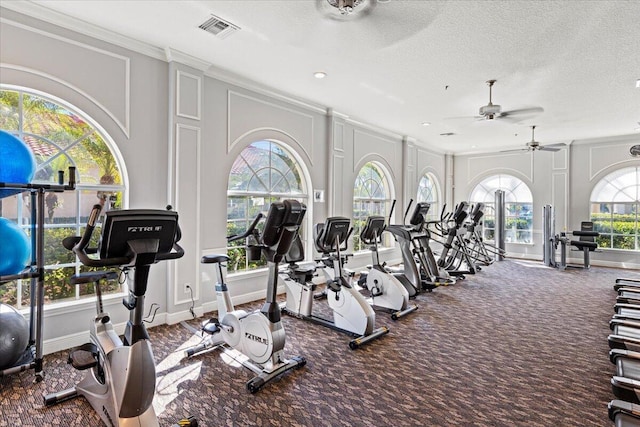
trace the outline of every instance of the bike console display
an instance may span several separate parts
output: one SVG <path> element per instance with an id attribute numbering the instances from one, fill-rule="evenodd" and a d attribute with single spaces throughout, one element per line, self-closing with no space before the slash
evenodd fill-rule
<path id="1" fill-rule="evenodd" d="M 156 254 L 155 260 L 165 259 L 162 255 L 170 254 L 174 245 L 178 228 L 178 215 L 176 211 L 141 209 L 137 210 L 107 211 L 104 222 L 100 248 L 100 258 L 104 259 L 124 257 L 128 255 L 131 250 L 130 246 L 132 241 L 148 241 L 153 246 L 145 248 L 144 252 Z"/>

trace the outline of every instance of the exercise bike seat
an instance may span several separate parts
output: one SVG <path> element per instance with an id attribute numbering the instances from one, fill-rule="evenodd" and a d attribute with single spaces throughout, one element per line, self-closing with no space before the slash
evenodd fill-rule
<path id="1" fill-rule="evenodd" d="M 284 257 L 284 261 L 288 264 L 287 273 L 293 280 L 301 280 L 305 283 L 311 281 L 316 269 L 314 265 L 302 266 L 296 263 L 299 262 L 304 261 L 304 250 L 301 238 L 298 234 L 292 242 L 288 252 Z"/>
<path id="2" fill-rule="evenodd" d="M 226 262 L 230 259 L 227 255 L 221 254 L 209 254 L 211 255 L 206 255 L 201 258 L 201 263 L 205 264 L 212 263 L 221 263 Z"/>

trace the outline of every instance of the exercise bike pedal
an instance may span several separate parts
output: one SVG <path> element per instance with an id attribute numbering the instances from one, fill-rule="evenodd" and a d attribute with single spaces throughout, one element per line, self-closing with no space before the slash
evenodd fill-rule
<path id="1" fill-rule="evenodd" d="M 88 343 L 81 346 L 75 350 L 70 353 L 68 357 L 67 363 L 72 365 L 75 369 L 80 370 L 85 370 L 90 369 L 98 365 L 98 349 L 96 345 L 92 343 Z"/>

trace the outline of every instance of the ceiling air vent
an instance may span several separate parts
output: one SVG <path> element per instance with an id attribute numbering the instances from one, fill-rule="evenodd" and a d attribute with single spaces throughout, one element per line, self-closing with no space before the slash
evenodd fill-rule
<path id="1" fill-rule="evenodd" d="M 214 15 L 209 19 L 200 25 L 198 27 L 214 35 L 219 38 L 225 38 L 234 32 L 240 29 L 239 27 Z"/>

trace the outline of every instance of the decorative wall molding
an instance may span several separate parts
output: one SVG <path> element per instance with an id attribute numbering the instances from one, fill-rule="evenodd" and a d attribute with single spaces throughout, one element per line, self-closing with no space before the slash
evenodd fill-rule
<path id="1" fill-rule="evenodd" d="M 188 282 L 193 292 L 193 299 L 197 301 L 200 297 L 199 273 L 200 269 L 200 259 L 196 254 L 200 253 L 200 220 L 201 204 L 200 200 L 201 182 L 201 131 L 199 127 L 190 126 L 177 123 L 175 130 L 175 209 L 181 213 L 182 231 L 185 240 L 195 242 L 195 252 L 191 255 L 187 255 L 183 258 L 175 261 L 173 272 L 174 295 L 173 303 L 177 305 L 191 302 L 191 295 L 184 292 L 184 283 Z M 185 191 L 193 186 L 195 182 L 195 188 L 190 191 Z M 181 271 L 186 268 L 186 272 Z M 181 187 L 184 183 L 185 187 Z"/>
<path id="2" fill-rule="evenodd" d="M 554 206 L 554 213 L 562 212 L 562 223 L 559 225 L 556 217 L 556 232 L 564 229 L 568 226 L 569 210 L 569 180 L 568 173 L 564 172 L 554 172 L 552 175 L 552 180 L 551 191 L 552 189 L 551 199 Z"/>
<path id="3" fill-rule="evenodd" d="M 335 151 L 344 152 L 344 123 L 334 123 L 333 132 L 333 150 Z"/>
<path id="4" fill-rule="evenodd" d="M 353 128 L 353 160 L 352 171 L 357 172 L 364 163 L 365 159 L 376 158 L 389 169 L 393 180 L 396 180 L 394 171 L 398 165 L 398 145 L 402 142 L 401 140 L 395 141 L 382 136 L 367 132 L 360 129 Z M 401 169 L 404 166 L 399 165 Z"/>
<path id="5" fill-rule="evenodd" d="M 333 199 L 333 212 L 329 212 L 330 215 L 341 215 L 343 212 L 343 201 L 344 169 L 344 157 L 341 155 L 333 154 L 333 163 L 334 167 L 332 172 L 333 176 L 333 187 L 329 196 Z"/>
<path id="6" fill-rule="evenodd" d="M 561 170 L 568 169 L 569 165 L 568 164 L 568 157 L 569 152 L 568 147 L 559 151 L 552 153 L 552 170 Z"/>
<path id="7" fill-rule="evenodd" d="M 494 159 L 498 156 L 489 156 L 469 157 L 467 160 L 467 185 L 470 185 L 479 181 L 483 177 L 497 173 L 506 173 L 525 178 L 529 183 L 533 183 L 533 153 L 523 154 L 517 153 L 519 154 L 506 154 L 502 155 L 505 157 L 509 156 L 515 159 L 520 158 L 526 159 L 519 165 L 520 169 L 513 167 L 484 167 L 479 163 L 484 159 Z M 509 162 L 504 163 L 509 164 Z M 517 164 L 513 166 L 518 166 Z"/>
<path id="8" fill-rule="evenodd" d="M 176 72 L 176 115 L 180 117 L 201 121 L 202 89 L 202 77 L 188 73 L 178 69 Z M 194 97 L 194 91 L 195 93 L 195 100 Z"/>
<path id="9" fill-rule="evenodd" d="M 20 29 L 54 40 L 73 46 L 78 47 L 111 59 L 121 62 L 123 84 L 122 103 L 122 116 L 120 117 L 110 108 L 106 107 L 103 102 L 98 102 L 96 98 L 88 94 L 87 88 L 82 88 L 54 75 L 48 71 L 37 70 L 32 67 L 8 64 L 2 64 L 3 67 L 25 72 L 43 77 L 69 88 L 77 92 L 93 102 L 109 116 L 129 139 L 130 135 L 130 113 L 131 109 L 130 102 L 131 83 L 130 68 L 130 58 L 84 43 L 30 26 L 2 18 L 0 18 L 0 23 L 13 26 Z"/>
<path id="10" fill-rule="evenodd" d="M 314 116 L 309 114 L 252 96 L 231 90 L 229 90 L 227 97 L 227 149 L 229 153 L 236 144 L 250 134 L 259 130 L 271 130 L 289 137 L 291 141 L 295 141 L 295 145 L 304 151 L 312 165 L 314 161 Z M 293 129 L 286 132 L 280 129 Z"/>
<path id="11" fill-rule="evenodd" d="M 589 180 L 592 181 L 601 174 L 606 171 L 613 170 L 622 165 L 629 164 L 629 166 L 636 166 L 640 163 L 638 159 L 630 157 L 628 150 L 630 143 L 626 143 L 612 144 L 611 143 L 594 146 L 589 147 Z M 612 149 L 624 147 L 623 154 L 618 156 L 618 159 L 612 159 L 611 153 L 616 152 Z M 634 141 L 638 142 L 639 138 Z"/>

